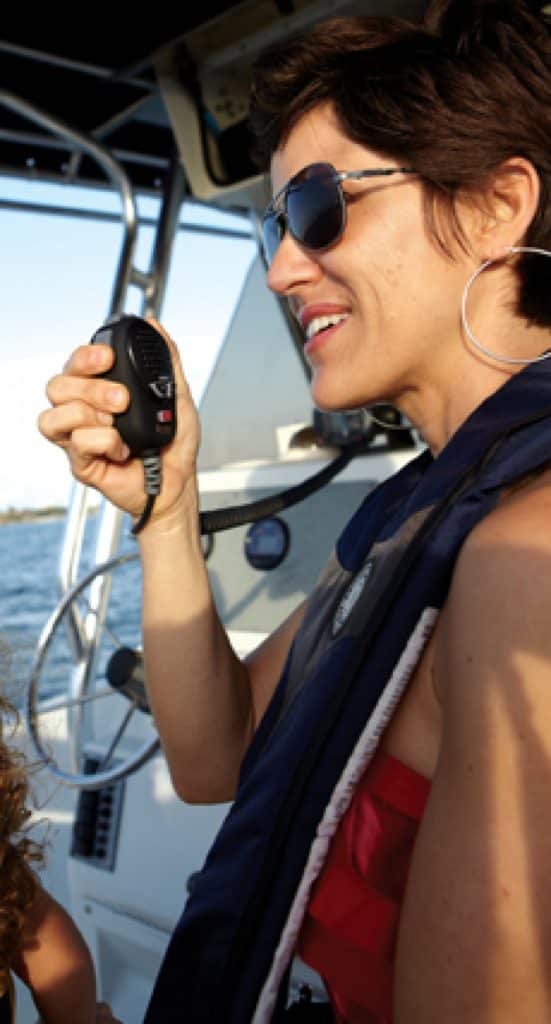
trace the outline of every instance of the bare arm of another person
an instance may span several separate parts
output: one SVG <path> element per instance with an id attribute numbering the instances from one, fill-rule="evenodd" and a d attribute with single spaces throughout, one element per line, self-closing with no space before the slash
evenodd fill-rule
<path id="1" fill-rule="evenodd" d="M 199 440 L 199 422 L 174 344 L 167 338 L 172 350 L 176 378 L 178 430 L 175 440 L 162 451 L 163 485 L 149 522 L 139 535 L 144 577 L 144 644 L 148 693 L 177 793 L 190 802 L 216 802 L 233 798 L 242 757 L 275 687 L 302 614 L 302 606 L 244 663 L 233 652 L 214 607 L 200 542 L 196 463 Z M 138 517 L 144 505 L 143 468 L 138 459 L 130 459 L 113 424 L 113 414 L 127 408 L 127 391 L 95 376 L 111 366 L 112 350 L 100 344 L 76 349 L 61 375 L 50 380 L 47 393 L 53 407 L 42 414 L 38 423 L 44 436 L 66 450 L 75 478 L 94 487 L 122 509 Z"/>
<path id="2" fill-rule="evenodd" d="M 551 777 L 551 491 L 547 477 L 512 496 L 473 531 L 460 555 L 446 608 L 438 628 L 436 651 L 436 682 L 443 704 L 443 740 L 431 792 L 413 856 L 400 930 L 396 971 L 395 1024 L 538 1024 L 551 1021 L 551 820 L 549 814 Z"/>
<path id="3" fill-rule="evenodd" d="M 42 889 L 38 889 L 32 908 L 28 913 L 23 932 L 21 952 L 12 966 L 15 972 L 30 990 L 40 1017 L 40 1024 L 117 1024 L 107 1004 L 96 1004 L 96 985 L 94 968 L 90 952 L 72 919 L 52 897 Z"/>

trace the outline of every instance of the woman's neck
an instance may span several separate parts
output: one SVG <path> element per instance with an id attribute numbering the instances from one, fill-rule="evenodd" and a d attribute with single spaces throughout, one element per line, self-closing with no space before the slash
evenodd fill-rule
<path id="1" fill-rule="evenodd" d="M 430 366 L 424 368 L 415 384 L 395 399 L 394 404 L 416 427 L 435 456 L 439 453 L 471 413 L 487 398 L 505 384 L 508 379 L 523 369 L 531 359 L 551 349 L 551 329 L 532 327 L 515 317 L 508 323 L 486 327 L 481 339 L 488 348 L 500 355 L 510 358 L 527 359 L 526 363 L 510 364 L 493 360 L 479 352 L 466 340 L 457 340 L 447 348 L 443 344 L 440 359 L 432 359 Z"/>

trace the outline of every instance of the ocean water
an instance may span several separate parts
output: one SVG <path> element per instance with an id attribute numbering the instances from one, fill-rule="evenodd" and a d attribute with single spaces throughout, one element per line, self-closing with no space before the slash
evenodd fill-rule
<path id="1" fill-rule="evenodd" d="M 60 598 L 57 578 L 64 524 L 63 519 L 50 519 L 0 525 L 0 682 L 9 699 L 18 706 L 22 704 L 35 661 L 39 639 L 46 623 L 57 606 Z M 105 649 L 102 661 L 120 644 L 135 646 L 140 643 L 140 571 L 138 561 L 116 568 L 111 575 L 111 594 L 106 628 L 102 645 Z M 47 698 L 65 690 L 72 663 L 66 621 L 62 619 L 46 650 L 39 682 L 40 698 Z M 79 579 L 91 568 L 95 534 L 95 521 L 92 517 L 86 528 Z M 136 546 L 127 526 L 123 528 L 121 552 L 134 551 Z M 86 591 L 78 603 L 81 614 L 86 614 Z"/>

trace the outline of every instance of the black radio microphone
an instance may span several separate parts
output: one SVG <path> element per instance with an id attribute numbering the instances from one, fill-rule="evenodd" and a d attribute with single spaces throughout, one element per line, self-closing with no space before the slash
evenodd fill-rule
<path id="1" fill-rule="evenodd" d="M 161 489 L 161 470 L 160 449 L 172 441 L 176 430 L 175 382 L 169 347 L 161 334 L 147 321 L 135 315 L 123 315 L 108 319 L 93 335 L 90 342 L 111 345 L 115 356 L 113 366 L 99 377 L 127 386 L 130 396 L 130 402 L 125 412 L 115 415 L 114 423 L 132 456 L 141 458 L 144 465 L 145 487 L 147 502 L 139 521 L 132 529 L 133 534 L 139 533 L 149 518 L 155 498 Z"/>

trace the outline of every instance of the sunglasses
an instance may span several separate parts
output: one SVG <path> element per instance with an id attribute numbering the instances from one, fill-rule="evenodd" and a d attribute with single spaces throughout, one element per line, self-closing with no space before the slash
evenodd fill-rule
<path id="1" fill-rule="evenodd" d="M 296 242 L 307 250 L 321 251 L 335 244 L 343 234 L 346 224 L 346 203 L 342 188 L 343 180 L 358 180 L 380 176 L 388 176 L 398 173 L 417 173 L 411 168 L 398 167 L 339 172 L 329 163 L 315 163 L 305 167 L 292 177 L 267 206 L 262 217 L 262 240 L 266 264 L 270 265 L 287 229 Z"/>

